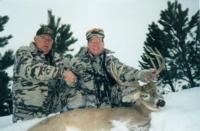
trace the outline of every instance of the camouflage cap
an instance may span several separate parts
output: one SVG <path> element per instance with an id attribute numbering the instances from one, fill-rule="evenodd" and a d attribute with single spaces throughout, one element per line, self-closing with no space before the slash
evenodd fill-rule
<path id="1" fill-rule="evenodd" d="M 36 36 L 41 35 L 48 35 L 52 37 L 53 37 L 53 30 L 50 28 L 46 26 L 43 26 L 39 29 L 38 30 L 36 34 Z"/>
<path id="2" fill-rule="evenodd" d="M 86 32 L 86 39 L 88 40 L 93 37 L 96 36 L 94 37 L 104 38 L 105 37 L 103 29 L 98 28 L 94 28 L 89 30 Z"/>

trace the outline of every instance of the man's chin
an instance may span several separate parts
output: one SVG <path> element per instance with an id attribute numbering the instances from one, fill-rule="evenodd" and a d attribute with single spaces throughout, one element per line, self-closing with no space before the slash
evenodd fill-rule
<path id="1" fill-rule="evenodd" d="M 100 52 L 97 52 L 93 53 L 94 56 L 98 56 L 102 53 Z"/>
<path id="2" fill-rule="evenodd" d="M 44 55 L 45 54 L 48 54 L 49 52 L 49 50 L 43 50 Z"/>

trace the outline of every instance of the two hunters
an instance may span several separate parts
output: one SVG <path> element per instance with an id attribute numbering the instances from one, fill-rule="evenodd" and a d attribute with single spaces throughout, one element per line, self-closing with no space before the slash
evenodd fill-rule
<path id="1" fill-rule="evenodd" d="M 72 60 L 65 60 L 58 54 L 52 50 L 53 40 L 53 30 L 46 26 L 43 26 L 37 31 L 33 42 L 31 42 L 29 46 L 25 46 L 21 47 L 16 51 L 15 58 L 13 81 L 13 122 L 17 122 L 19 120 L 27 120 L 47 116 L 52 113 L 67 111 L 79 108 L 109 108 L 125 106 L 130 106 L 134 104 L 137 97 L 135 94 L 136 98 L 131 100 L 127 97 L 131 93 L 137 93 L 136 88 L 127 85 L 119 84 L 115 71 L 113 69 L 121 71 L 118 75 L 118 77 L 122 83 L 130 82 L 135 83 L 139 80 L 147 83 L 156 79 L 157 77 L 157 69 L 139 70 L 124 64 L 112 54 L 114 53 L 108 49 L 104 48 L 105 43 L 104 40 L 105 35 L 103 30 L 99 28 L 94 28 L 86 32 L 87 47 L 82 47 Z"/>

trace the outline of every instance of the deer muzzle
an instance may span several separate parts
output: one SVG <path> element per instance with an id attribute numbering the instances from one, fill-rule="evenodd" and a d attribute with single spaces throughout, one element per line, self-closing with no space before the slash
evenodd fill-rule
<path id="1" fill-rule="evenodd" d="M 166 103 L 164 100 L 160 99 L 159 99 L 156 104 L 157 107 L 164 107 Z"/>

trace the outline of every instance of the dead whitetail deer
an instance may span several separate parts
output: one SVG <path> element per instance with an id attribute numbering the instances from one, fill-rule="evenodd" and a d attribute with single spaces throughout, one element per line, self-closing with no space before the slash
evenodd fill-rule
<path id="1" fill-rule="evenodd" d="M 139 84 L 122 82 L 119 77 L 123 69 L 123 65 L 119 71 L 117 71 L 113 63 L 112 66 L 112 72 L 118 84 L 125 86 L 137 86 L 138 93 L 137 94 L 138 98 L 136 102 L 133 107 L 129 107 L 98 109 L 77 109 L 67 112 L 48 118 L 33 126 L 29 131 L 111 131 L 122 130 L 122 127 L 127 130 L 136 131 L 148 131 L 150 126 L 150 113 L 154 111 L 159 111 L 159 107 L 164 107 L 165 103 L 162 96 L 158 92 L 154 83 L 155 82 L 150 82 L 147 84 L 139 87 Z M 161 72 L 164 67 L 164 59 L 156 48 L 156 52 L 152 53 L 158 61 L 159 68 L 157 70 L 157 75 Z M 130 94 L 129 99 L 133 99 L 136 94 Z M 154 63 L 152 59 L 151 60 L 155 69 L 156 67 Z M 119 127 L 121 122 L 121 130 Z"/>

